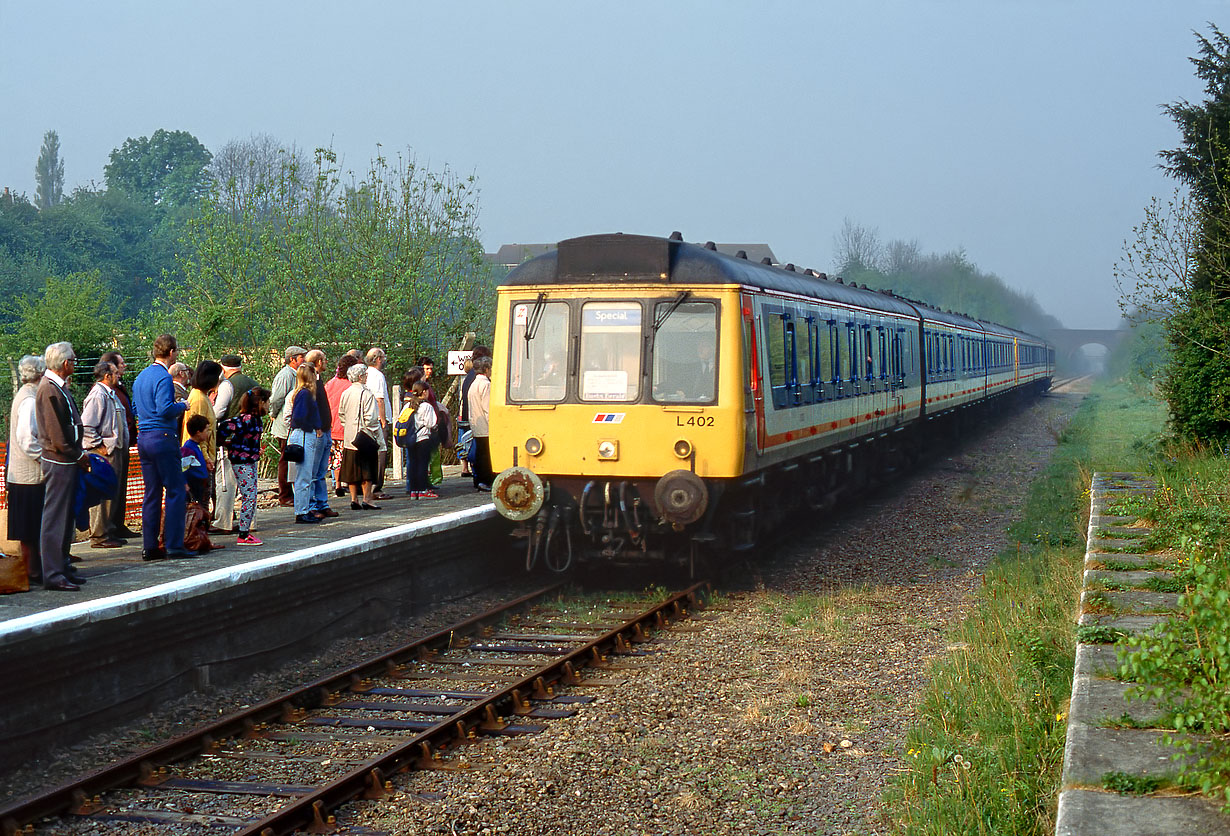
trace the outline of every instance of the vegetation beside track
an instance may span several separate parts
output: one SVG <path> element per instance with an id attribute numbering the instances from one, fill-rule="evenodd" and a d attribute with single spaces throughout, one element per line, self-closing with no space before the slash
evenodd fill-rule
<path id="1" fill-rule="evenodd" d="M 988 569 L 972 610 L 952 638 L 953 651 L 936 664 L 918 707 L 918 724 L 907 736 L 904 754 L 906 770 L 886 796 L 887 814 L 899 832 L 910 834 L 1053 834 L 1074 659 L 1076 610 L 1081 582 L 1090 475 L 1096 470 L 1157 471 L 1165 413 L 1161 404 L 1137 388 L 1122 384 L 1097 386 L 1065 429 L 1056 431 L 1059 444 L 1046 471 L 1030 486 L 1023 517 L 1009 529 L 1013 543 Z"/>

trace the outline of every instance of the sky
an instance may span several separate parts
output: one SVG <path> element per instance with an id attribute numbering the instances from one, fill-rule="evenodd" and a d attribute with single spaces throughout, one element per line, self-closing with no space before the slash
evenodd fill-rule
<path id="1" fill-rule="evenodd" d="M 881 241 L 917 241 L 924 253 L 962 250 L 978 268 L 1031 295 L 1069 328 L 1112 328 L 1120 321 L 1113 269 L 1151 197 L 1169 198 L 1177 184 L 1158 169 L 1158 151 L 1178 147 L 1178 133 L 1160 105 L 1204 95 L 1189 59 L 1211 23 L 1230 30 L 1230 0 L 821 0 L 568 2 L 232 0 L 199 3 L 135 0 L 0 0 L 0 185 L 34 196 L 34 167 L 45 130 L 58 131 L 67 189 L 101 183 L 109 154 L 129 137 L 148 136 L 160 128 L 189 131 L 210 149 L 260 133 L 302 148 L 333 147 L 349 170 L 364 171 L 378 147 L 479 181 L 481 239 L 489 252 L 506 243 L 538 243 L 613 231 L 665 236 L 678 229 L 686 240 L 769 244 L 781 261 L 832 272 L 844 222 L 876 230 Z"/>

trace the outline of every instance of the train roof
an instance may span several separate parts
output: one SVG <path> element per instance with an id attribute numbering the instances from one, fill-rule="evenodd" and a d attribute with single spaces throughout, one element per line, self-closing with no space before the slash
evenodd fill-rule
<path id="1" fill-rule="evenodd" d="M 833 281 L 812 274 L 724 254 L 709 246 L 656 237 L 616 233 L 587 236 L 561 241 L 556 251 L 532 259 L 513 270 L 502 284 L 506 286 L 625 282 L 640 282 L 676 284 L 738 284 L 917 317 L 917 312 L 911 304 L 894 296 Z"/>
<path id="2" fill-rule="evenodd" d="M 615 233 L 579 237 L 560 241 L 556 250 L 533 258 L 511 271 L 501 286 L 531 286 L 598 283 L 736 284 L 819 299 L 856 307 L 925 318 L 974 331 L 1037 338 L 1000 325 L 941 310 L 888 293 L 863 288 L 828 279 L 822 274 L 757 262 L 719 252 L 713 244 L 693 244 L 678 239 Z"/>

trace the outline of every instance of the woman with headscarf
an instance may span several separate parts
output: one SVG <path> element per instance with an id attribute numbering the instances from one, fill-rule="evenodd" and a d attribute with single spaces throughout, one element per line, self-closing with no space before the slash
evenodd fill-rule
<path id="1" fill-rule="evenodd" d="M 35 412 L 35 396 L 39 382 L 47 368 L 41 356 L 26 355 L 17 363 L 21 386 L 14 399 L 11 410 L 6 479 L 8 502 L 8 538 L 19 542 L 22 555 L 26 559 L 28 575 L 32 581 L 42 583 L 41 555 L 39 546 L 44 498 L 43 472 L 39 460 L 42 450 L 38 440 Z"/>
<path id="2" fill-rule="evenodd" d="M 343 429 L 343 455 L 339 478 L 348 484 L 351 497 L 351 509 L 356 510 L 379 510 L 372 502 L 374 484 L 377 472 L 379 444 L 376 439 L 383 436 L 375 396 L 366 386 L 367 366 L 360 363 L 351 366 L 347 372 L 350 385 L 343 393 L 339 401 L 338 416 Z M 362 500 L 359 493 L 361 486 Z"/>

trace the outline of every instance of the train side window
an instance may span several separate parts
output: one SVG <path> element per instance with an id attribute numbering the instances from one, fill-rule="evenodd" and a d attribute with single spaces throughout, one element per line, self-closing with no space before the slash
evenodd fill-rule
<path id="1" fill-rule="evenodd" d="M 874 364 L 873 341 L 870 324 L 861 326 L 863 347 L 862 357 L 863 363 L 863 377 L 869 381 L 874 381 Z"/>
<path id="2" fill-rule="evenodd" d="M 653 352 L 651 390 L 654 400 L 661 402 L 712 403 L 716 401 L 717 385 L 717 333 L 718 307 L 710 302 L 686 302 L 678 305 L 673 301 L 656 303 L 654 310 L 654 322 L 662 321 L 653 337 Z"/>
<path id="3" fill-rule="evenodd" d="M 604 301 L 583 303 L 581 310 L 580 363 L 580 398 L 584 401 L 636 401 L 639 396 L 641 376 L 641 359 L 642 307 L 639 302 Z"/>
<path id="4" fill-rule="evenodd" d="M 788 361 L 786 328 L 789 318 L 787 314 L 775 313 L 765 317 L 766 343 L 768 352 L 770 393 L 775 408 L 784 408 L 787 402 L 786 389 L 788 378 L 787 365 Z"/>
<path id="5" fill-rule="evenodd" d="M 829 355 L 830 362 L 829 369 L 834 397 L 839 398 L 844 397 L 844 387 L 841 375 L 841 346 L 839 326 L 836 320 L 829 320 L 829 344 L 830 348 Z"/>
<path id="6" fill-rule="evenodd" d="M 792 317 L 788 317 L 785 322 L 786 360 L 787 366 L 786 401 L 787 405 L 797 405 L 800 400 L 799 384 L 798 351 L 796 324 Z"/>
<path id="7" fill-rule="evenodd" d="M 879 378 L 885 381 L 889 379 L 889 358 L 887 344 L 887 336 L 885 326 L 877 326 L 877 336 L 879 367 Z"/>
<path id="8" fill-rule="evenodd" d="M 540 301 L 512 302 L 512 334 L 510 355 L 508 359 L 509 381 L 508 395 L 510 402 L 559 402 L 565 398 L 567 387 L 567 373 L 569 366 L 569 305 L 565 302 L 548 302 Z"/>
<path id="9" fill-rule="evenodd" d="M 857 395 L 862 391 L 859 385 L 860 349 L 855 322 L 846 322 L 848 363 L 845 370 L 850 384 L 850 394 Z"/>
<path id="10" fill-rule="evenodd" d="M 811 402 L 818 402 L 823 400 L 823 390 L 821 382 L 821 370 L 820 357 L 821 351 L 817 318 L 813 315 L 806 317 L 807 327 L 807 342 L 806 375 L 802 378 L 806 381 L 805 400 Z"/>

